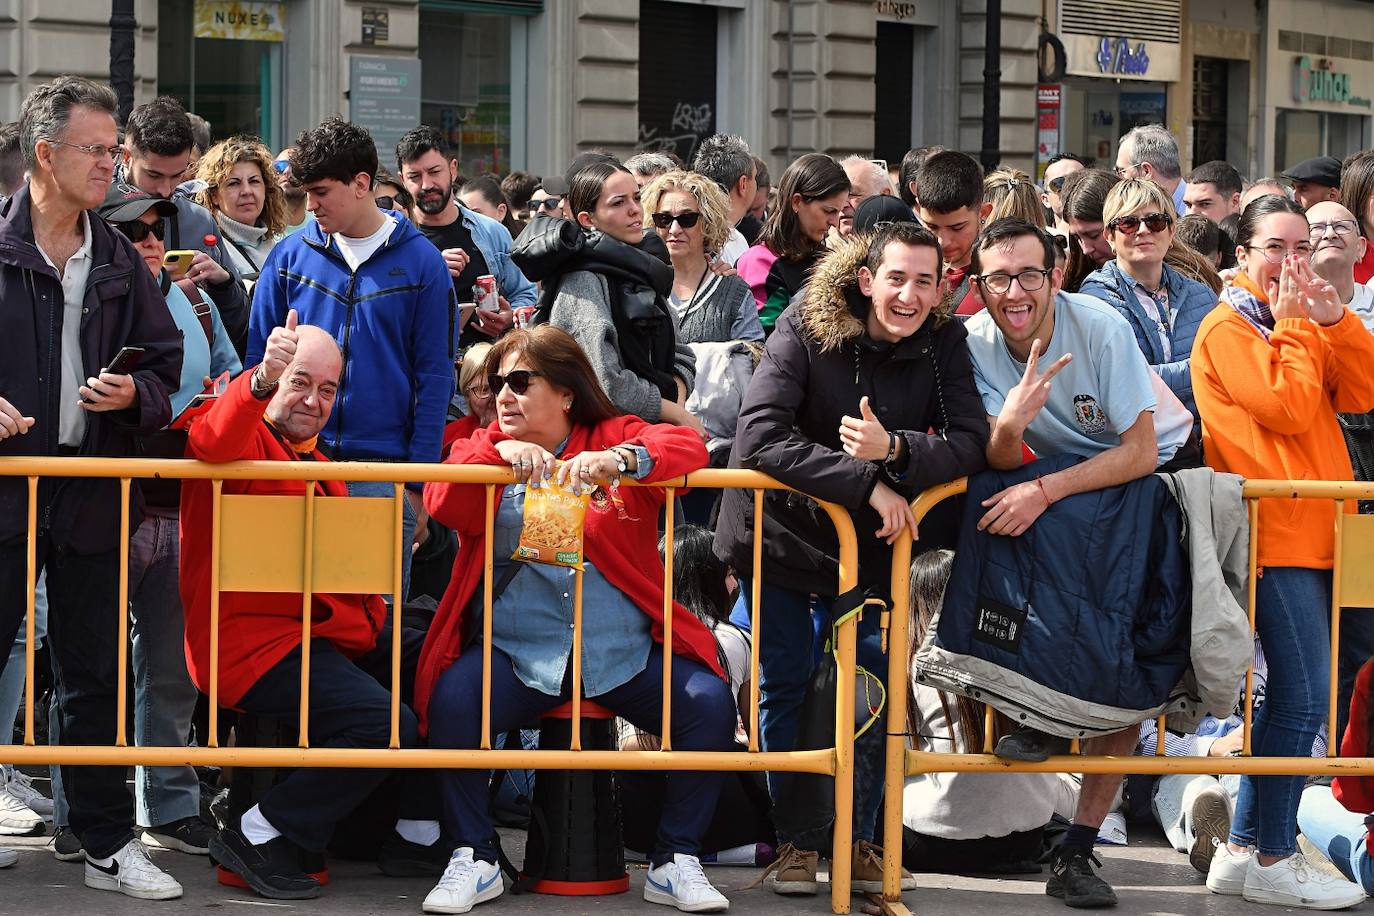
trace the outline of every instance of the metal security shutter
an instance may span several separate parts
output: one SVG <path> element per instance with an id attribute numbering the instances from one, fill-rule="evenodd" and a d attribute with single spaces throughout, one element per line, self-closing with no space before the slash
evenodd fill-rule
<path id="1" fill-rule="evenodd" d="M 1059 33 L 1069 35 L 1108 36 L 1122 36 L 1133 40 L 1156 41 L 1176 44 L 1180 41 L 1181 25 L 1181 0 L 1153 0 L 1145 4 L 1137 0 L 1059 0 Z"/>
<path id="2" fill-rule="evenodd" d="M 890 165 L 900 163 L 911 144 L 913 134 L 914 48 L 914 28 L 909 25 L 879 22 L 877 26 L 876 54 L 877 68 L 875 79 L 875 131 L 874 154 L 877 158 L 885 159 Z"/>
<path id="3" fill-rule="evenodd" d="M 638 149 L 670 151 L 688 165 L 700 140 L 715 133 L 715 111 L 717 95 L 717 10 L 713 7 L 655 0 L 642 0 L 639 33 L 639 104 Z"/>
<path id="4" fill-rule="evenodd" d="M 528 16 L 538 15 L 544 11 L 544 0 L 418 0 L 421 9 L 455 12 L 501 14 Z"/>

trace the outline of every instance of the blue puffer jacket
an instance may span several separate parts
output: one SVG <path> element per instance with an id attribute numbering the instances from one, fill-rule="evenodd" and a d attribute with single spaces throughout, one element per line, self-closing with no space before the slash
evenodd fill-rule
<path id="1" fill-rule="evenodd" d="M 438 462 L 447 408 L 455 388 L 456 307 L 451 277 L 438 250 L 404 216 L 396 216 L 397 224 L 387 241 L 353 273 L 335 243 L 315 222 L 282 240 L 270 253 L 255 288 L 245 369 L 261 362 L 266 341 L 273 328 L 284 325 L 288 309 L 297 309 L 300 324 L 318 325 L 335 337 L 343 352 L 344 370 L 332 415 L 320 436 L 335 458 Z"/>
<path id="2" fill-rule="evenodd" d="M 1200 420 L 1192 389 L 1189 360 L 1195 336 L 1203 318 L 1218 305 L 1219 297 L 1205 284 L 1186 277 L 1167 265 L 1163 265 L 1163 281 L 1167 288 L 1173 318 L 1170 337 L 1172 359 L 1166 362 L 1155 323 L 1145 311 L 1134 291 L 1135 281 L 1126 275 L 1113 259 L 1088 276 L 1079 289 L 1080 293 L 1093 296 L 1107 302 L 1126 318 L 1148 363 L 1195 417 L 1195 426 Z"/>
<path id="3" fill-rule="evenodd" d="M 990 535 L 976 530 L 983 500 L 1005 488 L 1073 465 L 1080 459 L 1066 456 L 1041 460 L 1014 471 L 982 473 L 970 478 L 959 545 L 943 605 L 915 662 L 916 681 L 985 701 L 1017 722 L 1069 738 L 1107 734 L 1159 714 L 1169 703 L 1190 660 L 1191 576 L 1180 510 L 1163 477 L 1153 475 L 1122 485 L 1060 499 L 1021 537 Z"/>

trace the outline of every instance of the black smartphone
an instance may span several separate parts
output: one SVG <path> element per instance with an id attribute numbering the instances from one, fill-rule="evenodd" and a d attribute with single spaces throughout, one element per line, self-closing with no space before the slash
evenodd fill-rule
<path id="1" fill-rule="evenodd" d="M 126 347 L 121 348 L 115 357 L 103 371 L 117 375 L 129 375 L 135 369 L 145 353 L 145 349 L 140 347 Z"/>

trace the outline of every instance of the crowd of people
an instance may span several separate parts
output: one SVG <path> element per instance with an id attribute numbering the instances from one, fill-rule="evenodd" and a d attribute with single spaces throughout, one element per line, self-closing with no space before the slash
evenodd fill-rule
<path id="1" fill-rule="evenodd" d="M 1257 530 L 1247 531 L 1240 478 L 1349 480 L 1374 465 L 1374 152 L 1315 159 L 1249 183 L 1225 161 L 1182 172 L 1178 140 L 1160 125 L 1129 130 L 1111 167 L 1060 154 L 1035 178 L 946 148 L 914 148 L 895 169 L 868 158 L 802 154 L 775 181 L 741 136 L 706 137 L 687 163 L 668 153 L 582 151 L 561 174 L 461 175 L 440 131 L 417 125 L 383 164 L 366 129 L 331 117 L 275 155 L 253 136 L 220 139 L 170 96 L 138 106 L 121 126 L 108 86 L 64 76 L 30 93 L 17 123 L 0 128 L 0 456 L 192 457 L 203 461 L 446 462 L 511 468 L 512 485 L 409 484 L 404 493 L 401 595 L 313 594 L 308 738 L 313 746 L 385 747 L 391 734 L 392 605 L 402 602 L 401 746 L 476 749 L 482 742 L 484 594 L 490 594 L 490 739 L 513 736 L 571 698 L 574 604 L 582 599 L 582 694 L 619 717 L 623 750 L 659 747 L 666 688 L 673 749 L 730 752 L 747 746 L 755 686 L 760 748 L 773 753 L 807 747 L 833 627 L 867 597 L 891 603 L 893 542 L 917 526 L 910 503 L 927 488 L 969 476 L 969 496 L 923 520 L 911 573 L 912 641 L 892 648 L 879 613 L 858 622 L 859 682 L 880 698 L 890 650 L 910 658 L 909 746 L 931 752 L 982 750 L 986 714 L 998 757 L 1041 762 L 1082 737 L 1087 753 L 1223 755 L 1240 751 L 1238 696 L 1252 660 L 1261 676 L 1250 749 L 1263 756 L 1367 755 L 1374 629 L 1356 612 L 1341 627 L 1337 664 L 1341 718 L 1327 729 L 1335 505 L 1264 499 Z M 1153 819 L 1217 893 L 1301 909 L 1353 907 L 1374 884 L 1364 838 L 1374 796 L 1360 777 L 1309 787 L 1301 776 L 1123 778 L 1098 774 L 921 774 L 884 799 L 885 704 L 874 698 L 855 749 L 853 888 L 879 892 L 886 855 L 900 856 L 904 889 L 918 870 L 1034 874 L 1050 863 L 1046 893 L 1075 908 L 1115 905 L 1093 846 L 1124 841 L 1126 818 Z M 179 898 L 184 888 L 148 856 L 147 845 L 215 858 L 223 879 L 278 901 L 318 896 L 335 832 L 383 784 L 399 785 L 382 815 L 376 854 L 386 874 L 434 877 L 423 912 L 460 914 L 506 893 L 489 771 L 296 770 L 205 818 L 210 785 L 191 767 L 139 767 L 132 794 L 120 766 L 54 766 L 49 799 L 13 766 L 0 771 L 0 835 L 39 833 L 52 818 L 57 858 L 83 863 L 85 885 L 145 899 Z M 212 482 L 139 480 L 130 504 L 129 590 L 137 745 L 205 744 L 204 699 L 215 676 L 224 723 L 293 720 L 303 668 L 299 595 L 234 591 L 219 598 L 217 658 L 211 658 Z M 37 557 L 34 635 L 51 664 L 50 742 L 109 745 L 116 704 L 121 495 L 112 478 L 1 478 L 0 499 L 0 721 L 13 721 L 21 701 L 28 550 Z M 727 910 L 702 861 L 749 861 L 777 894 L 817 894 L 835 815 L 804 776 L 675 772 L 622 779 L 627 842 L 648 860 L 644 899 L 694 913 Z M 578 571 L 521 559 L 527 500 L 549 485 L 589 494 Z M 665 481 L 708 466 L 762 470 L 791 489 L 680 495 L 682 526 L 661 542 L 665 490 L 618 483 Z M 859 536 L 857 589 L 839 594 L 839 536 L 814 499 L 842 506 Z M 1258 539 L 1256 637 L 1243 620 L 1245 538 Z M 231 480 L 228 495 L 302 496 L 304 481 Z M 390 482 L 314 483 L 319 497 L 393 497 Z M 903 808 L 902 850 L 875 844 L 885 804 Z M 1300 830 L 1344 877 L 1298 851 Z M 669 601 L 660 551 L 678 557 Z M 757 686 L 749 683 L 752 640 L 761 642 Z"/>

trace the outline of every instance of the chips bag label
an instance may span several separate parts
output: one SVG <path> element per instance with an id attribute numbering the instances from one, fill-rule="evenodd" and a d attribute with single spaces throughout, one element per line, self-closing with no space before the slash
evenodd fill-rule
<path id="1" fill-rule="evenodd" d="M 550 478 L 537 488 L 527 487 L 525 494 L 523 522 L 517 547 L 511 559 L 568 567 L 581 570 L 584 563 L 584 520 L 591 496 L 590 492 L 574 493 L 570 487 L 559 486 Z"/>

